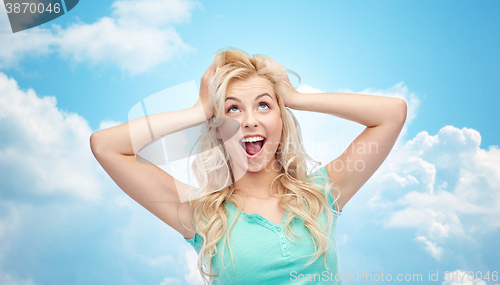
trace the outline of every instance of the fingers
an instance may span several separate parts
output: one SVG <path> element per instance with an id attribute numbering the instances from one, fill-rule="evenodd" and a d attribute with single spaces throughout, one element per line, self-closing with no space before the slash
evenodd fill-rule
<path id="1" fill-rule="evenodd" d="M 266 65 L 270 66 L 275 67 L 281 70 L 282 74 L 283 81 L 289 81 L 287 74 L 287 72 L 283 65 L 280 64 L 273 60 L 273 59 L 270 58 L 265 60 Z"/>
<path id="2" fill-rule="evenodd" d="M 210 77 L 214 77 L 216 72 L 216 70 L 213 66 L 212 64 L 210 67 Z M 217 68 L 218 70 L 218 67 Z"/>
<path id="3" fill-rule="evenodd" d="M 205 72 L 202 77 L 202 81 L 206 81 L 208 83 L 214 77 L 215 73 L 215 71 L 212 64 L 211 64 Z"/>
<path id="4" fill-rule="evenodd" d="M 206 74 L 208 75 L 212 73 L 213 71 L 213 64 L 211 64 L 207 69 L 205 73 Z"/>

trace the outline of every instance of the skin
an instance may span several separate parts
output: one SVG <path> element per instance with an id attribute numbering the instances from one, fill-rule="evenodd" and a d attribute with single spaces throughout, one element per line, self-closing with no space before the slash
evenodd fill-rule
<path id="1" fill-rule="evenodd" d="M 90 141 L 92 152 L 103 168 L 122 190 L 133 199 L 160 219 L 187 238 L 193 238 L 194 232 L 185 226 L 190 224 L 190 207 L 188 203 L 181 203 L 180 195 L 185 185 L 154 165 L 138 162 L 137 151 L 153 139 L 192 126 L 200 124 L 213 117 L 215 112 L 211 103 L 208 85 L 215 72 L 211 65 L 201 78 L 200 97 L 193 107 L 181 111 L 161 113 L 138 119 L 92 134 Z M 325 113 L 359 123 L 366 126 L 365 130 L 351 143 L 344 153 L 326 165 L 327 173 L 334 186 L 341 190 L 337 211 L 341 210 L 382 164 L 391 150 L 405 122 L 407 110 L 405 101 L 397 98 L 361 94 L 333 93 L 301 94 L 291 87 L 284 71 L 283 78 L 278 84 L 286 91 L 282 95 L 286 107 L 299 110 Z M 236 183 L 239 189 L 236 193 L 242 197 L 245 212 L 258 214 L 277 224 L 281 223 L 284 211 L 278 207 L 278 197 L 268 190 L 276 173 L 266 171 L 273 162 L 275 144 L 269 143 L 269 147 L 261 158 L 249 161 L 248 170 Z M 251 84 L 244 82 L 231 86 L 230 94 L 241 97 L 242 102 L 238 113 L 225 114 L 241 123 L 242 133 L 246 134 L 255 131 L 267 137 L 270 142 L 278 142 L 280 116 L 276 113 L 266 113 L 255 104 L 255 96 L 265 90 L 270 91 L 265 83 L 256 81 Z M 285 70 L 282 66 L 271 60 L 266 63 Z M 263 121 L 264 116 L 272 116 L 271 122 Z M 325 131 L 335 131 L 334 128 L 325 128 Z M 371 144 L 377 147 L 372 149 L 368 148 Z"/>
<path id="2" fill-rule="evenodd" d="M 295 110 L 318 112 L 332 115 L 362 124 L 366 127 L 362 134 L 358 135 L 345 151 L 338 157 L 330 162 L 325 166 L 328 175 L 334 186 L 341 190 L 337 210 L 341 211 L 346 204 L 368 180 L 380 166 L 389 154 L 397 139 L 406 121 L 407 109 L 406 103 L 403 99 L 381 96 L 347 93 L 327 93 L 303 94 L 292 88 L 285 72 L 280 85 L 286 90 L 283 95 L 286 106 Z M 272 60 L 268 63 L 282 68 L 284 67 Z"/>
<path id="3" fill-rule="evenodd" d="M 279 165 L 276 161 L 275 154 L 281 139 L 283 125 L 280 110 L 274 90 L 270 80 L 257 76 L 253 76 L 245 80 L 234 80 L 228 85 L 224 107 L 225 117 L 240 122 L 241 134 L 226 142 L 226 148 L 233 159 L 233 168 L 239 174 L 234 175 L 241 178 L 235 182 L 235 194 L 239 195 L 243 201 L 244 210 L 248 213 L 262 213 L 275 223 L 280 225 L 284 211 L 278 207 L 277 185 L 270 191 L 269 187 L 274 179 L 278 174 Z M 247 158 L 239 142 L 241 136 L 257 134 L 267 138 L 260 155 L 254 158 Z"/>
<path id="4" fill-rule="evenodd" d="M 286 91 L 282 95 L 286 106 L 292 109 L 325 113 L 360 123 L 366 126 L 365 130 L 358 136 L 340 156 L 328 163 L 325 167 L 334 187 L 340 189 L 340 195 L 336 209 L 340 212 L 347 203 L 377 170 L 389 154 L 406 121 L 407 107 L 405 101 L 397 98 L 359 94 L 333 93 L 303 94 L 292 88 L 285 71 L 283 73 L 283 80 L 278 83 Z M 274 195 L 269 195 L 265 199 L 266 189 L 253 186 L 251 191 L 248 187 L 242 190 L 244 197 L 244 207 L 246 212 L 256 212 L 277 224 L 281 222 L 283 215 L 283 210 L 277 207 L 278 198 Z M 284 67 L 270 59 L 267 64 L 280 68 L 284 71 Z M 270 183 L 263 174 L 257 178 L 254 183 L 263 179 L 263 183 Z M 249 181 L 247 186 L 253 185 Z"/>
<path id="5" fill-rule="evenodd" d="M 232 141 L 227 142 L 226 147 L 232 158 L 237 157 L 233 169 L 240 173 L 235 173 L 236 181 L 234 194 L 239 195 L 243 202 L 243 211 L 248 214 L 257 213 L 276 224 L 281 224 L 285 211 L 278 206 L 279 196 L 278 198 L 276 186 L 270 191 L 270 186 L 277 173 L 274 169 L 278 169 L 274 155 L 281 137 L 282 124 L 281 115 L 273 88 L 270 82 L 257 76 L 246 79 L 234 81 L 229 84 L 226 93 L 226 98 L 234 97 L 242 102 L 233 99 L 225 100 L 225 117 L 236 120 L 240 123 L 241 133 Z M 245 162 L 246 156 L 242 156 L 238 146 L 240 138 L 245 135 L 257 133 L 266 137 L 266 143 L 260 156 Z M 203 109 L 207 118 L 213 118 L 215 111 L 208 88 L 210 81 L 216 73 L 211 64 L 201 78 L 200 95 L 199 99 L 195 106 L 199 109 Z M 268 102 L 269 110 L 259 105 L 261 101 Z M 265 93 L 269 94 L 271 98 L 264 96 L 257 101 L 255 97 Z M 230 112 L 226 112 L 232 105 L 237 105 Z M 222 138 L 225 130 L 220 130 Z"/>

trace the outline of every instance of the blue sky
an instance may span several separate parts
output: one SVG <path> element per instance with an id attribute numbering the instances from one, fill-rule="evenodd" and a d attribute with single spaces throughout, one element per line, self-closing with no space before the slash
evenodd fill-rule
<path id="1" fill-rule="evenodd" d="M 121 192 L 92 157 L 88 144 L 89 135 L 100 128 L 127 121 L 129 109 L 143 99 L 164 89 L 193 80 L 197 83 L 218 49 L 230 46 L 269 56 L 301 76 L 301 91 L 346 92 L 398 97 L 406 100 L 409 112 L 407 123 L 393 151 L 385 163 L 344 209 L 338 228 L 342 272 L 423 274 L 425 284 L 496 284 L 500 281 L 444 282 L 444 271 L 460 270 L 487 273 L 500 269 L 500 154 L 497 128 L 500 82 L 500 1 L 210 1 L 118 1 L 82 1 L 66 15 L 39 27 L 15 34 L 11 33 L 5 9 L 0 9 L 0 284 L 199 284 L 193 268 L 194 252 L 180 236 Z M 346 146 L 364 129 L 360 125 L 330 116 L 297 112 L 309 152 L 325 164 L 344 149 L 326 149 L 319 146 Z M 192 93 L 173 98 L 165 110 L 184 108 L 194 104 L 197 95 Z M 439 272 L 439 282 L 428 281 L 428 271 Z"/>

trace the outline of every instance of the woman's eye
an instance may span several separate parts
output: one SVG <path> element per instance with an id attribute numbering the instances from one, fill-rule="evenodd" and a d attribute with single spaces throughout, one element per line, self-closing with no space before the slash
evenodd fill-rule
<path id="1" fill-rule="evenodd" d="M 267 103 L 263 102 L 262 101 L 259 105 L 259 107 L 264 107 L 264 109 L 268 109 L 269 107 L 269 105 Z"/>
<path id="2" fill-rule="evenodd" d="M 227 110 L 227 112 L 233 112 L 237 111 L 239 109 L 237 107 L 233 105 L 234 106 L 229 107 Z M 235 111 L 233 111 L 234 109 Z"/>

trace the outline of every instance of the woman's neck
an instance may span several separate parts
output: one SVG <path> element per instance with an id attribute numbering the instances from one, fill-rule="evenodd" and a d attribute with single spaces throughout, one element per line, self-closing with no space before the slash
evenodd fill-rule
<path id="1" fill-rule="evenodd" d="M 277 197 L 278 193 L 278 181 L 274 182 L 272 189 L 270 189 L 272 183 L 275 178 L 279 175 L 280 171 L 275 171 L 273 167 L 269 167 L 259 172 L 248 172 L 235 182 L 235 193 L 243 197 L 253 197 L 261 199 L 267 199 L 271 197 Z"/>

